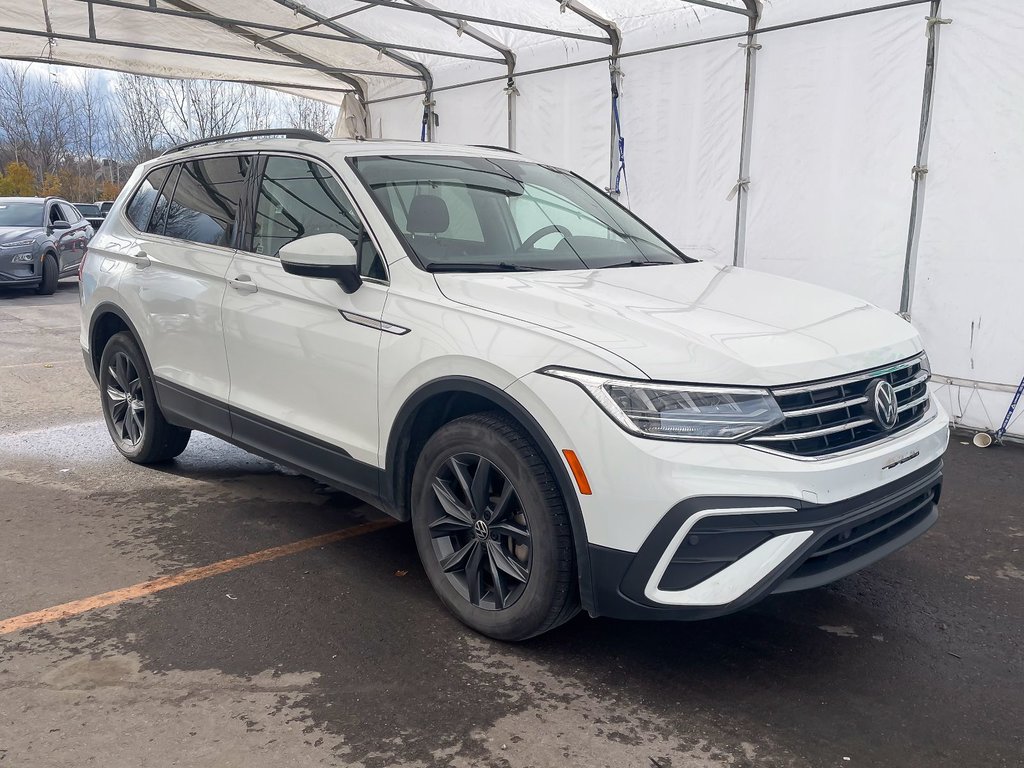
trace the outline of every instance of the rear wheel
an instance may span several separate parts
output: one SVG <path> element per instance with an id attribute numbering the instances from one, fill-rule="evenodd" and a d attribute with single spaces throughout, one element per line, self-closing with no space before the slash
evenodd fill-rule
<path id="1" fill-rule="evenodd" d="M 174 458 L 184 451 L 191 434 L 190 430 L 168 424 L 158 406 L 152 382 L 141 351 L 132 336 L 125 331 L 112 336 L 105 346 L 101 357 L 99 379 L 103 411 L 108 430 L 117 449 L 129 460 L 141 464 L 161 462 Z"/>
<path id="2" fill-rule="evenodd" d="M 464 623 L 478 632 L 502 640 L 523 640 L 558 626 L 578 612 L 571 526 L 563 498 L 539 450 L 516 423 L 498 414 L 478 414 L 455 420 L 435 433 L 423 448 L 413 477 L 412 520 L 418 552 L 431 584 L 445 605 Z"/>
<path id="3" fill-rule="evenodd" d="M 54 294 L 57 288 L 59 276 L 59 268 L 57 260 L 53 254 L 49 253 L 44 255 L 42 270 L 42 277 L 40 282 L 36 289 L 37 293 L 41 295 L 50 295 Z"/>

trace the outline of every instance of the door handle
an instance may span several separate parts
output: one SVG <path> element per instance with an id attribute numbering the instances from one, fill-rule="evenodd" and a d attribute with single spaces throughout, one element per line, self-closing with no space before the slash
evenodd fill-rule
<path id="1" fill-rule="evenodd" d="M 139 251 L 133 255 L 129 254 L 127 257 L 129 261 L 133 263 L 137 268 L 142 269 L 149 267 L 152 263 L 147 253 L 143 251 Z"/>
<path id="2" fill-rule="evenodd" d="M 249 275 L 244 274 L 228 280 L 228 284 L 237 291 L 244 294 L 252 294 L 257 292 L 258 288 Z"/>

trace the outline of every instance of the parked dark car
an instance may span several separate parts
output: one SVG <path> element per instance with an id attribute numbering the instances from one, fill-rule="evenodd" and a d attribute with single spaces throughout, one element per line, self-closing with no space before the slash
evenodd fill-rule
<path id="1" fill-rule="evenodd" d="M 100 205 L 96 203 L 79 203 L 77 202 L 72 204 L 96 231 L 99 229 L 106 215 L 106 211 L 101 211 Z"/>
<path id="2" fill-rule="evenodd" d="M 36 286 L 37 293 L 48 295 L 54 293 L 59 279 L 75 274 L 84 256 L 87 244 L 94 234 L 94 229 L 75 207 L 63 199 L 54 198 L 0 197 L 0 285 L 15 285 Z"/>

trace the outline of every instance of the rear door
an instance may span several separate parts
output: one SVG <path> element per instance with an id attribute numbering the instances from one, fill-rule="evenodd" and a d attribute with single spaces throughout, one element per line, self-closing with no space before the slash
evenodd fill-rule
<path id="1" fill-rule="evenodd" d="M 325 164 L 310 158 L 286 155 L 263 155 L 252 189 L 254 221 L 230 267 L 223 305 L 224 335 L 231 381 L 232 424 L 234 437 L 315 474 L 338 480 L 351 488 L 377 491 L 374 467 L 378 467 L 377 364 L 381 317 L 387 293 L 387 270 L 338 177 Z M 344 234 L 360 252 L 364 285 L 349 295 L 334 281 L 285 274 L 278 257 L 279 248 L 297 238 L 330 232 Z"/>
<path id="2" fill-rule="evenodd" d="M 229 383 L 221 320 L 221 305 L 226 287 L 225 276 L 233 256 L 238 229 L 236 219 L 240 200 L 254 155 L 229 154 L 192 159 L 152 172 L 129 205 L 127 216 L 140 228 L 124 256 L 133 264 L 125 269 L 118 290 L 131 317 L 137 322 L 153 371 L 162 407 L 171 413 L 223 434 L 231 432 L 227 408 Z"/>

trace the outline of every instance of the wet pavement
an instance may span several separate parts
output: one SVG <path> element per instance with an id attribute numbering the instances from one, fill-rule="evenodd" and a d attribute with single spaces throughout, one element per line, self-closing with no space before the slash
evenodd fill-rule
<path id="1" fill-rule="evenodd" d="M 841 766 L 1023 766 L 1024 750 L 1024 449 L 978 449 L 954 439 L 947 456 L 941 520 L 923 539 L 867 570 L 823 589 L 776 597 L 733 617 L 688 624 L 629 623 L 581 618 L 522 646 L 496 643 L 472 634 L 446 614 L 425 583 L 408 526 L 396 526 L 178 586 L 146 597 L 0 636 L 0 766 L 381 766 Z M 0 290 L 0 620 L 382 518 L 361 503 L 206 436 L 196 435 L 180 460 L 160 468 L 140 468 L 122 460 L 109 442 L 78 347 L 78 291 L 71 280 L 52 298 Z"/>

